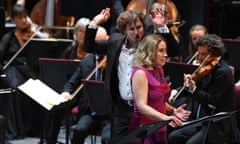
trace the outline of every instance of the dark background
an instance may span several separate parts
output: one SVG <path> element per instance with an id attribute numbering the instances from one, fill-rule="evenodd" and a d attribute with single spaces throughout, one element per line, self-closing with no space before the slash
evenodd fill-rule
<path id="1" fill-rule="evenodd" d="M 186 21 L 186 24 L 179 29 L 180 33 L 183 35 L 184 39 L 185 48 L 185 52 L 184 56 L 188 54 L 187 50 L 189 37 L 188 32 L 191 26 L 195 24 L 204 24 L 208 29 L 210 33 L 214 33 L 219 35 L 223 38 L 230 38 L 234 39 L 240 35 L 240 27 L 239 29 L 240 23 L 240 0 L 172 0 L 176 7 L 179 12 L 181 19 Z M 96 14 L 100 12 L 102 8 L 111 7 L 112 3 L 112 0 L 61 0 L 62 10 L 62 14 L 65 15 L 76 16 L 76 18 L 84 17 L 93 18 Z M 2 30 L 3 22 L 2 20 L 3 14 L 1 14 L 0 34 L 2 34 L 4 30 Z M 123 5 L 124 3 L 125 7 L 130 0 L 123 0 Z M 105 27 L 109 27 L 110 23 L 106 23 Z M 1 0 L 1 4 L 3 4 L 5 0 Z"/>
<path id="2" fill-rule="evenodd" d="M 240 0 L 182 0 L 172 0 L 178 10 L 182 20 L 186 20 L 186 24 L 179 29 L 180 33 L 183 35 L 184 39 L 185 50 L 184 55 L 188 55 L 188 51 L 187 51 L 189 35 L 188 32 L 192 25 L 197 24 L 201 24 L 205 25 L 208 29 L 209 33 L 213 33 L 217 34 L 223 38 L 231 38 L 233 39 L 240 35 L 240 27 L 239 29 L 240 23 Z M 107 7 L 111 6 L 111 0 L 70 0 L 62 0 L 63 10 L 63 14 L 69 15 L 75 15 L 79 17 L 83 17 L 83 16 L 91 18 L 101 11 L 101 9 Z M 123 0 L 123 4 L 126 5 L 129 0 Z"/>

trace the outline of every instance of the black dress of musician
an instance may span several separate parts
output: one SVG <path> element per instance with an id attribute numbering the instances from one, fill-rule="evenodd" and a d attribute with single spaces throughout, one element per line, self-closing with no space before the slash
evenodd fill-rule
<path id="1" fill-rule="evenodd" d="M 11 18 L 16 25 L 15 29 L 9 32 L 4 35 L 0 44 L 0 64 L 2 69 L 5 65 L 4 71 L 2 72 L 6 74 L 1 74 L 1 88 L 10 88 L 17 89 L 18 86 L 23 83 L 30 78 L 34 78 L 37 76 L 32 72 L 27 64 L 26 59 L 27 52 L 24 50 L 19 53 L 14 59 L 14 57 L 17 52 L 24 46 L 25 41 L 24 37 L 26 30 L 30 26 L 26 10 L 23 6 L 19 5 L 14 5 Z M 36 136 L 38 133 L 39 119 L 40 119 L 38 114 L 40 110 L 37 104 L 32 102 L 28 97 L 18 92 L 10 93 L 5 99 L 1 96 L 1 102 L 3 102 L 1 111 L 6 118 L 8 125 L 8 136 L 9 140 L 18 136 Z M 13 62 L 9 63 L 9 60 L 13 58 Z M 8 62 L 9 64 L 6 68 L 6 65 Z"/>

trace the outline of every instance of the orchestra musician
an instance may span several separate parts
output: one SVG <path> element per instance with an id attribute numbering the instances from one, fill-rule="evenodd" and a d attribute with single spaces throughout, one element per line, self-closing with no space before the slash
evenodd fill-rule
<path id="1" fill-rule="evenodd" d="M 150 22 L 151 20 L 151 24 L 150 26 L 146 28 L 146 35 L 151 34 L 153 33 L 162 35 L 166 40 L 167 42 L 168 47 L 167 51 L 168 55 L 168 61 L 177 61 L 181 62 L 182 60 L 183 41 L 183 39 L 179 32 L 177 31 L 175 26 L 173 25 L 168 25 L 168 9 L 165 4 L 164 4 L 156 2 L 154 3 L 153 3 L 150 9 L 149 16 Z"/>
<path id="2" fill-rule="evenodd" d="M 191 118 L 198 119 L 204 116 L 210 116 L 217 113 L 222 112 L 231 112 L 236 110 L 236 103 L 234 93 L 234 78 L 232 74 L 231 70 L 228 64 L 224 61 L 223 56 L 225 52 L 225 48 L 222 42 L 220 37 L 214 34 L 208 34 L 203 36 L 197 41 L 196 46 L 198 53 L 198 58 L 200 63 L 203 64 L 196 73 L 192 74 L 188 74 L 184 75 L 184 84 L 185 90 L 189 95 L 192 99 L 195 106 L 191 109 L 192 113 Z M 239 133 L 236 128 L 236 124 L 235 117 L 231 117 L 231 118 L 218 121 L 211 123 L 203 123 L 199 125 L 191 125 L 185 126 L 181 128 L 173 130 L 168 136 L 169 144 L 176 144 L 183 143 L 190 144 L 201 143 L 216 144 L 228 142 L 233 143 L 235 139 L 227 139 L 230 137 Z"/>
<path id="3" fill-rule="evenodd" d="M 38 124 L 36 124 L 39 120 L 38 116 L 39 111 L 38 106 L 34 105 L 30 102 L 27 101 L 21 93 L 10 93 L 6 100 L 6 109 L 7 109 L 5 117 L 8 122 L 8 130 L 9 138 L 15 138 L 18 136 L 25 136 L 29 134 L 33 136 L 38 134 Z M 9 32 L 4 35 L 0 44 L 0 56 L 1 68 L 5 66 L 9 61 L 19 50 L 24 48 L 24 45 L 29 36 L 26 37 L 25 35 L 29 35 L 29 32 L 32 33 L 30 27 L 31 29 L 31 23 L 29 23 L 27 10 L 21 5 L 14 5 L 12 11 L 11 20 L 16 24 L 16 28 Z M 30 78 L 36 78 L 37 76 L 29 67 L 26 62 L 26 58 L 27 52 L 25 51 L 21 51 L 6 68 L 3 70 L 6 76 L 1 78 L 2 87 L 17 89 L 18 86 L 23 83 Z"/>
<path id="4" fill-rule="evenodd" d="M 193 57 L 194 55 L 197 51 L 196 46 L 195 47 L 197 40 L 198 42 L 198 39 L 208 33 L 208 29 L 203 25 L 199 24 L 195 24 L 197 25 L 194 25 L 190 28 L 189 33 L 189 48 L 188 46 L 189 50 L 188 48 L 189 52 L 189 56 L 186 61 Z M 190 63 L 198 65 L 197 61 L 192 61 L 194 62 L 190 62 Z"/>
<path id="5" fill-rule="evenodd" d="M 69 109 L 73 108 L 74 106 L 78 106 L 77 122 L 76 126 L 73 131 L 73 136 L 71 140 L 71 144 L 84 143 L 85 138 L 91 133 L 98 130 L 102 130 L 102 143 L 108 140 L 110 136 L 110 125 L 108 119 L 104 116 L 92 115 L 89 107 L 87 97 L 85 93 L 81 89 L 77 94 L 77 95 L 73 97 L 72 93 L 76 93 L 75 91 L 81 84 L 81 79 L 86 79 L 94 69 L 96 66 L 96 55 L 85 52 L 82 48 L 86 29 L 86 25 L 91 21 L 87 18 L 80 18 L 76 23 L 74 29 L 74 33 L 73 35 L 74 39 L 73 43 L 69 46 L 63 54 L 61 58 L 72 59 L 80 59 L 81 61 L 76 70 L 71 77 L 65 84 L 62 91 L 61 95 L 68 100 Z M 61 123 L 64 118 L 69 112 L 67 106 L 60 106 L 46 113 L 46 123 L 45 127 L 46 139 L 47 144 L 57 144 L 57 138 L 61 125 Z M 98 29 L 95 40 L 100 41 L 108 39 L 108 35 L 105 29 L 101 27 Z M 95 79 L 95 74 L 89 78 L 91 79 Z M 104 71 L 102 67 L 100 68 Z"/>

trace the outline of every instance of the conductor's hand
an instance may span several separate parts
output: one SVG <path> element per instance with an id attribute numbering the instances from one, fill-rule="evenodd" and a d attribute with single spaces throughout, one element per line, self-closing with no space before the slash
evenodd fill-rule
<path id="1" fill-rule="evenodd" d="M 110 17 L 110 8 L 106 8 L 104 9 L 97 15 L 96 15 L 90 23 L 90 24 L 94 25 L 98 25 L 106 22 Z"/>
<path id="2" fill-rule="evenodd" d="M 66 100 L 67 101 L 72 100 L 72 98 L 71 94 L 67 92 L 63 92 L 62 94 L 61 92 L 61 96 L 63 96 Z"/>

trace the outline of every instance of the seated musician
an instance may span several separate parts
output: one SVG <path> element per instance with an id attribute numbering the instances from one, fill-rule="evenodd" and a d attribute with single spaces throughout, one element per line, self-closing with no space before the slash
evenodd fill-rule
<path id="1" fill-rule="evenodd" d="M 62 96 L 69 100 L 68 105 L 69 103 L 70 111 L 74 106 L 78 106 L 78 121 L 75 128 L 74 127 L 73 136 L 71 142 L 73 144 L 84 143 L 85 138 L 90 134 L 98 130 L 102 130 L 102 142 L 107 141 L 110 136 L 110 127 L 108 119 L 104 116 L 91 115 L 90 109 L 88 103 L 86 94 L 81 89 L 76 96 L 71 95 L 81 84 L 81 79 L 86 79 L 96 66 L 96 55 L 87 53 L 82 50 L 83 40 L 85 33 L 86 26 L 90 21 L 86 18 L 81 18 L 75 23 L 74 36 L 74 40 L 72 44 L 67 48 L 63 55 L 63 59 L 64 58 L 82 59 L 76 70 L 68 81 L 63 87 Z M 69 112 L 66 105 L 61 106 L 61 104 L 55 108 L 47 114 L 45 130 L 46 134 L 46 138 L 47 144 L 56 144 L 58 135 L 61 125 L 62 120 Z M 96 40 L 101 40 L 109 38 L 106 32 L 105 29 L 100 29 L 97 33 Z M 91 79 L 95 79 L 94 75 L 89 78 Z"/>
<path id="2" fill-rule="evenodd" d="M 146 35 L 154 33 L 162 35 L 166 40 L 168 47 L 167 51 L 168 55 L 168 61 L 181 61 L 182 56 L 183 52 L 183 41 L 182 37 L 175 26 L 169 26 L 168 23 L 168 9 L 166 6 L 166 5 L 157 2 L 153 3 L 150 9 L 150 14 L 149 19 L 150 17 L 151 24 L 150 26 L 146 28 Z"/>
<path id="3" fill-rule="evenodd" d="M 197 119 L 207 115 L 211 115 L 210 116 L 219 112 L 231 112 L 236 110 L 235 104 L 234 87 L 234 78 L 232 74 L 231 70 L 227 63 L 224 61 L 222 57 L 225 52 L 225 48 L 222 42 L 220 37 L 214 34 L 208 34 L 201 37 L 196 44 L 197 49 L 199 54 L 198 59 L 200 63 L 204 63 L 202 67 L 195 73 L 191 75 L 189 74 L 184 75 L 184 84 L 185 88 L 195 105 L 192 109 L 192 116 L 190 117 Z M 180 128 L 172 131 L 168 136 L 169 144 L 177 144 L 181 143 L 192 144 L 200 143 L 217 144 L 227 142 L 234 143 L 236 139 L 228 139 L 233 135 L 237 134 L 236 124 L 235 117 L 230 118 L 222 120 L 211 123 L 210 126 L 208 122 L 197 125 L 191 125 Z"/>
<path id="4" fill-rule="evenodd" d="M 27 10 L 21 5 L 14 5 L 12 11 L 11 15 L 11 19 L 16 26 L 15 28 L 4 35 L 0 44 L 0 63 L 2 70 L 6 75 L 2 75 L 1 79 L 2 87 L 4 87 L 16 89 L 19 85 L 23 83 L 30 78 L 36 78 L 36 74 L 29 68 L 26 61 L 26 57 L 27 51 L 21 51 L 24 47 L 26 41 L 30 39 L 29 34 L 33 34 L 31 30 L 31 23 L 30 23 Z M 25 99 L 21 93 L 12 93 L 7 95 L 10 95 L 4 100 L 6 104 L 4 111 L 4 115 L 7 121 L 8 125 L 8 130 L 7 134 L 9 139 L 15 138 L 19 136 L 37 136 L 39 133 L 37 121 L 39 123 L 39 107 Z M 38 119 L 38 120 L 33 120 L 34 118 Z"/>

